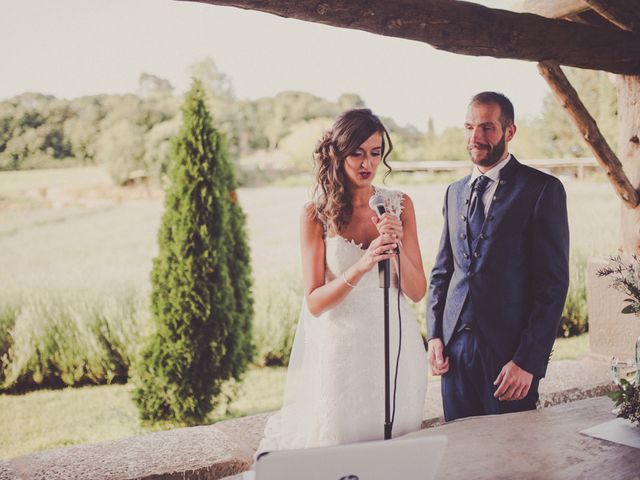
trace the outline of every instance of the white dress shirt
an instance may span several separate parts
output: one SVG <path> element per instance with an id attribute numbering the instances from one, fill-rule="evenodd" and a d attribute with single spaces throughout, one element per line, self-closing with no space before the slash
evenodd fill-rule
<path id="1" fill-rule="evenodd" d="M 511 158 L 511 153 L 508 157 L 498 163 L 485 173 L 483 174 L 479 169 L 477 165 L 474 166 L 469 183 L 470 186 L 479 176 L 484 175 L 491 180 L 484 193 L 482 198 L 486 216 L 488 212 L 496 190 L 499 183 L 500 172 L 507 164 Z"/>

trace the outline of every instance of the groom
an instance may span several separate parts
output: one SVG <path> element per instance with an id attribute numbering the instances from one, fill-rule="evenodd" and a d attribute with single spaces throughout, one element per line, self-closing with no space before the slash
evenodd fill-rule
<path id="1" fill-rule="evenodd" d="M 472 98 L 468 108 L 465 124 L 467 150 L 474 165 L 472 174 L 448 186 L 444 203 L 444 225 L 436 261 L 431 276 L 427 306 L 428 356 L 433 374 L 442 375 L 441 386 L 446 421 L 463 417 L 531 410 L 536 408 L 539 381 L 544 376 L 566 297 L 569 278 L 569 239 L 565 191 L 559 179 L 519 163 L 508 151 L 508 145 L 516 133 L 513 105 L 503 94 L 483 91 Z"/>

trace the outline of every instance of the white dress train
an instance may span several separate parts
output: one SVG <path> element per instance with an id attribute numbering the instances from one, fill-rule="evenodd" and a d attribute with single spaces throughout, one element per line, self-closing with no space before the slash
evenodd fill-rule
<path id="1" fill-rule="evenodd" d="M 364 275 L 358 284 L 340 304 L 317 317 L 311 316 L 304 301 L 290 358 L 282 409 L 268 420 L 257 453 L 274 450 L 335 445 L 384 438 L 384 335 L 383 290 L 379 288 L 378 269 L 374 268 Z M 394 437 L 420 429 L 427 383 L 427 358 L 415 315 L 402 294 L 400 294 L 402 337 L 393 432 Z M 333 279 L 355 263 L 366 252 L 360 246 L 339 236 L 325 238 L 327 280 Z M 397 273 L 390 291 L 390 320 L 391 386 L 392 395 L 399 334 Z M 375 192 L 385 197 L 387 211 L 401 215 L 403 192 L 377 187 Z"/>

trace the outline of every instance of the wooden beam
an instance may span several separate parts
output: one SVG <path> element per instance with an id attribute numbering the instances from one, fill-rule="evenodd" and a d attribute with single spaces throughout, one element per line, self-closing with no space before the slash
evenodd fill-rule
<path id="1" fill-rule="evenodd" d="M 568 17 L 585 11 L 590 8 L 589 4 L 584 0 L 523 0 L 516 5 L 515 10 L 519 11 L 532 13 L 549 18 L 557 18 Z"/>
<path id="2" fill-rule="evenodd" d="M 640 196 L 629 180 L 624 171 L 621 163 L 602 135 L 595 121 L 581 101 L 576 91 L 570 83 L 556 62 L 547 61 L 538 63 L 538 70 L 545 79 L 561 104 L 567 111 L 594 154 L 596 158 L 605 171 L 615 190 L 628 208 L 636 208 L 640 203 Z"/>
<path id="3" fill-rule="evenodd" d="M 615 25 L 624 30 L 636 32 L 640 32 L 640 0 L 586 0 L 593 10 Z"/>
<path id="4" fill-rule="evenodd" d="M 568 20 L 596 27 L 612 29 L 620 29 L 618 27 L 592 9 L 582 12 L 567 18 Z"/>
<path id="5" fill-rule="evenodd" d="M 640 74 L 640 35 L 616 29 L 600 28 L 559 20 L 548 19 L 537 15 L 488 8 L 478 4 L 452 0 L 328 0 L 321 2 L 314 0 L 182 0 L 256 10 L 281 16 L 424 42 L 445 51 L 461 54 L 536 61 L 553 60 L 563 65 L 628 74 Z"/>

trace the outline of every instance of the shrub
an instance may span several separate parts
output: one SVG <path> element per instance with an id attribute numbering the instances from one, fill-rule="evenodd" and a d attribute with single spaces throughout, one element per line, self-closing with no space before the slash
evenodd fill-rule
<path id="1" fill-rule="evenodd" d="M 586 267 L 587 259 L 584 253 L 578 251 L 571 254 L 571 263 L 570 284 L 557 335 L 559 337 L 568 337 L 582 334 L 588 331 L 588 315 L 587 302 L 586 279 Z"/>
<path id="2" fill-rule="evenodd" d="M 9 347 L 3 357 L 2 389 L 22 389 L 43 386 L 75 385 L 89 383 L 99 384 L 126 379 L 142 333 L 148 325 L 146 298 L 134 289 L 123 289 L 108 294 L 98 295 L 79 292 L 74 294 L 46 293 L 32 293 L 7 311 L 14 312 L 13 325 L 7 331 L 1 343 Z"/>
<path id="3" fill-rule="evenodd" d="M 132 395 L 143 420 L 196 424 L 201 422 L 213 407 L 224 381 L 239 378 L 250 360 L 250 325 L 252 310 L 247 246 L 245 239 L 233 237 L 244 233 L 244 221 L 231 189 L 236 184 L 220 134 L 215 130 L 205 103 L 205 95 L 201 82 L 195 81 L 183 107 L 183 125 L 173 144 L 172 162 L 163 218 L 159 233 L 159 255 L 154 259 L 151 277 L 152 289 L 151 311 L 156 330 L 145 348 L 136 372 L 136 387 Z M 240 255 L 240 260 L 232 259 L 233 254 Z"/>
<path id="4" fill-rule="evenodd" d="M 276 278 L 265 279 L 258 283 L 256 290 L 256 308 L 254 330 L 254 342 L 257 348 L 256 359 L 257 363 L 262 366 L 287 365 L 288 363 L 297 323 L 300 313 L 303 296 L 302 282 L 299 274 L 286 273 Z"/>
<path id="5" fill-rule="evenodd" d="M 9 351 L 12 345 L 12 341 L 11 332 L 15 324 L 15 321 L 19 310 L 17 306 L 12 304 L 0 304 L 0 386 L 4 383 L 5 378 L 4 373 L 5 368 L 8 363 L 8 357 Z"/>
<path id="6" fill-rule="evenodd" d="M 624 379 L 620 379 L 620 384 L 616 386 L 615 390 L 609 393 L 608 396 L 615 402 L 615 406 L 619 408 L 618 417 L 627 419 L 632 423 L 640 427 L 640 385 L 635 384 Z"/>

